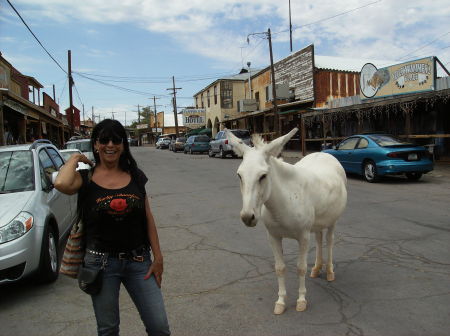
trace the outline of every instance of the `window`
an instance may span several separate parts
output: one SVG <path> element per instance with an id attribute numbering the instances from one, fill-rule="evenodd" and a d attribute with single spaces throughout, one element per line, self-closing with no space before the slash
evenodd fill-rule
<path id="1" fill-rule="evenodd" d="M 43 149 L 39 151 L 39 158 L 43 169 L 48 178 L 49 181 L 52 181 L 51 176 L 53 172 L 57 171 L 57 169 L 53 163 L 53 162 L 47 152 Z"/>
<path id="2" fill-rule="evenodd" d="M 196 96 L 195 99 L 196 105 L 196 109 L 198 109 L 198 105 L 199 107 L 198 102 L 198 96 Z"/>
<path id="3" fill-rule="evenodd" d="M 225 109 L 229 109 L 233 108 L 233 95 L 232 82 L 228 81 L 223 81 L 221 87 L 221 107 Z"/>
<path id="4" fill-rule="evenodd" d="M 270 101 L 269 96 L 269 86 L 266 86 L 265 91 L 266 97 L 266 101 Z"/>
<path id="5" fill-rule="evenodd" d="M 48 148 L 47 150 L 53 160 L 57 166 L 58 171 L 59 169 L 64 163 L 62 159 L 58 153 L 52 148 Z"/>
<path id="6" fill-rule="evenodd" d="M 357 142 L 358 142 L 359 138 L 355 137 L 357 138 L 350 138 L 345 140 L 339 144 L 338 150 L 349 150 L 354 149 Z"/>
<path id="7" fill-rule="evenodd" d="M 217 85 L 215 85 L 214 88 L 214 104 L 217 105 Z"/>
<path id="8" fill-rule="evenodd" d="M 201 108 L 204 108 L 203 94 L 202 92 L 201 97 Z"/>
<path id="9" fill-rule="evenodd" d="M 210 105 L 210 90 L 208 90 L 207 93 L 207 106 L 209 109 Z"/>
<path id="10" fill-rule="evenodd" d="M 216 134 L 216 138 L 214 139 L 218 140 L 221 139 L 221 134 L 222 136 L 223 132 L 220 132 Z"/>
<path id="11" fill-rule="evenodd" d="M 359 149 L 363 149 L 368 147 L 368 140 L 364 138 L 361 138 L 361 139 L 357 147 Z"/>

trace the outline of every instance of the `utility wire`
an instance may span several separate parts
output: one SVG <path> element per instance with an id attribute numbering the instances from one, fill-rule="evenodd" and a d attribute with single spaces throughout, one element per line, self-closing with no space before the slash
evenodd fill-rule
<path id="1" fill-rule="evenodd" d="M 77 88 L 74 82 L 73 87 L 74 87 L 78 97 L 79 101 L 81 104 L 82 105 L 84 105 L 82 101 Z"/>
<path id="2" fill-rule="evenodd" d="M 44 46 L 41 42 L 33 32 L 25 21 L 20 14 L 12 4 L 9 0 L 6 0 L 11 7 L 19 17 L 26 27 L 36 40 L 39 44 L 53 61 L 57 64 L 60 69 L 67 74 L 67 72 L 58 62 L 49 52 Z"/>
<path id="3" fill-rule="evenodd" d="M 432 41 L 426 44 L 411 52 L 397 59 L 399 61 L 410 55 L 411 55 L 416 52 L 423 49 L 424 48 L 432 44 L 444 36 L 450 34 L 450 31 L 449 31 L 441 35 Z"/>
<path id="4" fill-rule="evenodd" d="M 332 16 L 325 18 L 306 24 L 298 26 L 292 28 L 292 30 L 295 30 L 306 27 L 323 22 L 330 20 L 335 18 L 358 10 L 372 5 L 380 2 L 383 0 L 378 0 L 356 8 L 354 8 L 350 10 L 336 14 Z M 273 33 L 272 32 L 272 36 L 277 34 L 284 33 L 290 31 L 290 28 L 285 30 Z"/>
<path id="5" fill-rule="evenodd" d="M 100 84 L 118 89 L 124 91 L 141 95 L 146 96 L 148 97 L 149 95 L 167 98 L 171 97 L 168 95 L 155 94 L 136 90 L 123 87 L 112 84 L 96 79 L 86 76 L 80 73 L 75 73 L 79 76 L 92 81 L 96 82 Z"/>

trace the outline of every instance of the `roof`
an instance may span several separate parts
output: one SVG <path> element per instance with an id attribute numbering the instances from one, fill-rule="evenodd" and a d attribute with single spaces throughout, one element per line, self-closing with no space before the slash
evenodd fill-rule
<path id="1" fill-rule="evenodd" d="M 258 69 L 254 68 L 256 69 L 250 69 L 250 71 L 233 75 L 221 77 L 217 79 L 213 82 L 204 87 L 199 91 L 192 95 L 194 97 L 203 92 L 208 88 L 212 86 L 218 82 L 222 80 L 226 80 L 243 81 L 248 80 L 249 76 L 253 76 L 262 70 Z"/>
<path id="2" fill-rule="evenodd" d="M 339 70 L 343 71 L 360 72 L 362 67 L 367 63 L 372 63 L 378 68 L 383 68 L 398 63 L 398 62 L 390 60 L 361 59 L 348 58 L 333 56 L 325 56 L 315 55 L 314 57 L 315 67 L 319 69 Z"/>

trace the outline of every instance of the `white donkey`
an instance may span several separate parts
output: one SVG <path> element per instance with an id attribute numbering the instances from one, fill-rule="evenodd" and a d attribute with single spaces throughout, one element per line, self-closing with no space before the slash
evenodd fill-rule
<path id="1" fill-rule="evenodd" d="M 286 289 L 285 284 L 285 266 L 282 249 L 282 238 L 296 239 L 299 243 L 299 256 L 297 265 L 299 278 L 299 296 L 296 307 L 297 311 L 305 311 L 307 303 L 306 298 L 305 276 L 307 269 L 307 256 L 311 231 L 315 233 L 317 245 L 315 265 L 312 270 L 311 277 L 318 277 L 322 268 L 322 231 L 327 230 L 326 234 L 328 250 L 328 256 L 326 268 L 328 282 L 334 280 L 332 257 L 334 230 L 336 222 L 343 212 L 347 202 L 346 175 L 340 163 L 331 155 L 324 153 L 314 153 L 306 156 L 293 166 L 277 158 L 285 145 L 298 129 L 296 128 L 289 133 L 269 143 L 264 143 L 260 136 L 253 136 L 254 148 L 249 147 L 231 133 L 227 131 L 231 143 L 236 154 L 243 156 L 243 160 L 237 171 L 240 181 L 243 205 L 240 215 L 243 222 L 250 227 L 254 227 L 260 220 L 266 226 L 270 243 L 275 259 L 275 269 L 279 284 L 278 299 L 275 304 L 274 314 L 282 314 L 285 310 Z"/>

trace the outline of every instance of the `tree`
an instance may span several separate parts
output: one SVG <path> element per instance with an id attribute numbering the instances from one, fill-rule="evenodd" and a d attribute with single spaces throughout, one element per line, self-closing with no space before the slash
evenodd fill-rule
<path id="1" fill-rule="evenodd" d="M 136 120 L 135 121 L 131 123 L 130 127 L 135 129 L 138 124 L 143 124 L 148 125 L 149 117 L 150 115 L 150 119 L 151 127 L 154 127 L 154 111 L 149 107 L 144 107 L 140 109 L 139 117 L 140 115 L 140 122 Z"/>

